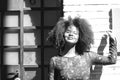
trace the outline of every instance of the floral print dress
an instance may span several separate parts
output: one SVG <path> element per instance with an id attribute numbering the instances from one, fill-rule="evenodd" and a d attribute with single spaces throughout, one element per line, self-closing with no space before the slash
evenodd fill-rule
<path id="1" fill-rule="evenodd" d="M 55 56 L 51 58 L 50 63 L 50 69 L 49 76 L 49 80 L 89 80 L 90 74 L 90 69 L 93 63 L 94 64 L 104 64 L 102 65 L 110 64 L 114 64 L 116 61 L 117 53 L 112 53 L 111 55 L 107 56 L 103 56 L 93 52 L 84 52 L 84 54 L 83 55 L 79 55 L 72 57 L 67 57 Z"/>

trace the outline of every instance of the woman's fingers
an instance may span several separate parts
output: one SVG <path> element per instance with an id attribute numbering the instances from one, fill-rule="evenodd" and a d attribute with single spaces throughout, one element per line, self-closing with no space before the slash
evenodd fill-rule
<path id="1" fill-rule="evenodd" d="M 109 49 L 110 53 L 116 53 L 117 51 L 117 50 L 116 46 L 111 46 Z"/>

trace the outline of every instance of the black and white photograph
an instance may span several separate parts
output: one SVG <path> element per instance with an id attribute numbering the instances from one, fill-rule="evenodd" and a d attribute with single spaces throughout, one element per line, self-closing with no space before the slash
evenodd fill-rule
<path id="1" fill-rule="evenodd" d="M 120 0 L 0 0 L 0 80 L 120 80 Z"/>

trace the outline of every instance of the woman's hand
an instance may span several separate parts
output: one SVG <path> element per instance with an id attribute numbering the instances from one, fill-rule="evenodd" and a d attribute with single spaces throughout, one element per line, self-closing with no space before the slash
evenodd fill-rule
<path id="1" fill-rule="evenodd" d="M 110 44 L 109 49 L 109 51 L 112 63 L 116 63 L 117 55 L 117 42 L 116 38 L 111 34 L 113 33 L 108 33 L 109 39 L 109 44 L 110 42 L 109 46 Z"/>

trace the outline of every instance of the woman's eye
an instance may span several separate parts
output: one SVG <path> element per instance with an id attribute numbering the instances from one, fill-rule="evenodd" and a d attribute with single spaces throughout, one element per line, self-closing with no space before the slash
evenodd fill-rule
<path id="1" fill-rule="evenodd" d="M 66 33 L 70 33 L 70 31 L 66 31 Z"/>
<path id="2" fill-rule="evenodd" d="M 72 32 L 77 35 L 79 33 L 76 32 Z"/>

